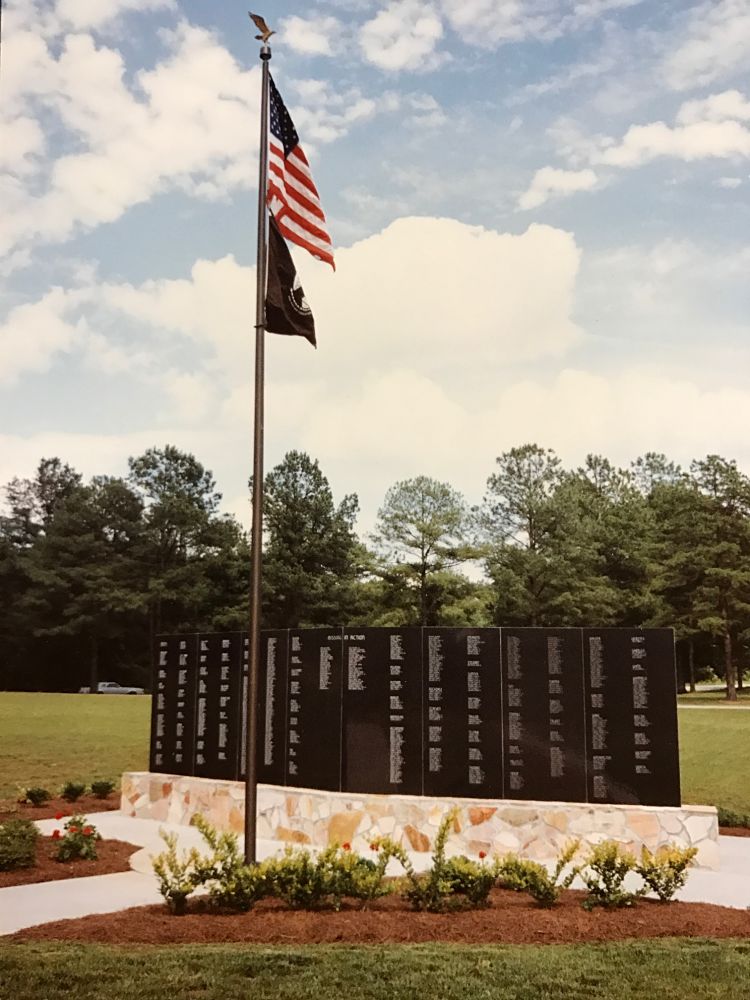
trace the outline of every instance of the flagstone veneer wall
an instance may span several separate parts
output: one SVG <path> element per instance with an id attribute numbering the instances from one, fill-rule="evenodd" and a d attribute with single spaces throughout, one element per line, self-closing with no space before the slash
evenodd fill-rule
<path id="1" fill-rule="evenodd" d="M 568 840 L 575 837 L 587 845 L 611 838 L 639 854 L 642 844 L 653 850 L 666 843 L 698 847 L 696 862 L 702 868 L 718 869 L 718 822 L 715 808 L 706 806 L 659 807 L 496 800 L 458 799 L 344 793 L 259 785 L 258 838 L 321 848 L 332 842 L 350 843 L 353 849 L 365 853 L 374 837 L 388 834 L 413 851 L 430 851 L 440 820 L 454 804 L 462 809 L 449 842 L 449 852 L 476 856 L 479 851 L 505 853 L 513 851 L 539 861 L 551 861 Z M 239 782 L 143 772 L 132 772 L 123 774 L 121 808 L 125 815 L 187 825 L 197 812 L 219 828 L 244 832 L 244 785 Z"/>

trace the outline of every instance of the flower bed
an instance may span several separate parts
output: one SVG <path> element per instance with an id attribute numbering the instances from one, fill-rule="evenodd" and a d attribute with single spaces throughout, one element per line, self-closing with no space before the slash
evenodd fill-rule
<path id="1" fill-rule="evenodd" d="M 40 837 L 37 846 L 36 864 L 32 867 L 0 872 L 0 888 L 74 878 L 128 871 L 130 855 L 141 849 L 136 845 L 117 840 L 100 841 L 97 847 L 98 857 L 94 860 L 79 859 L 66 862 L 58 861 L 56 857 L 59 847 L 59 840 L 51 837 Z"/>
<path id="2" fill-rule="evenodd" d="M 41 806 L 34 806 L 29 803 L 19 802 L 14 799 L 0 799 L 0 822 L 12 818 L 22 818 L 34 820 L 50 819 L 61 813 L 81 812 L 88 815 L 99 812 L 119 810 L 120 804 L 119 795 L 113 794 L 103 800 L 91 794 L 85 794 L 72 803 L 59 796 L 55 796 Z"/>

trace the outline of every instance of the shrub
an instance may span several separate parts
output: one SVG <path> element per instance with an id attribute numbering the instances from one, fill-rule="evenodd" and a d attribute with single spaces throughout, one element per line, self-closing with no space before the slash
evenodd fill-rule
<path id="1" fill-rule="evenodd" d="M 273 889 L 269 862 L 259 865 L 247 865 L 239 851 L 237 835 L 229 832 L 220 832 L 201 816 L 196 814 L 192 822 L 199 830 L 210 851 L 205 857 L 194 848 L 179 856 L 177 850 L 177 836 L 161 831 L 161 836 L 167 846 L 166 850 L 152 859 L 152 866 L 159 882 L 159 890 L 171 912 L 179 916 L 186 911 L 188 898 L 200 886 L 207 887 L 211 905 L 246 913 L 260 899 L 271 894 Z"/>
<path id="2" fill-rule="evenodd" d="M 283 856 L 277 859 L 270 859 L 267 863 L 268 876 L 273 887 L 273 894 L 293 908 L 304 909 L 318 909 L 330 906 L 339 910 L 343 891 L 343 881 L 336 871 L 336 860 L 339 850 L 338 845 L 332 845 L 313 857 L 308 850 L 287 848 Z"/>
<path id="3" fill-rule="evenodd" d="M 643 845 L 640 862 L 635 869 L 649 889 L 656 894 L 661 902 L 669 902 L 677 890 L 683 888 L 687 880 L 689 868 L 697 852 L 697 848 L 679 848 L 673 844 L 659 848 L 655 855 Z"/>
<path id="4" fill-rule="evenodd" d="M 450 884 L 450 891 L 453 896 L 458 897 L 469 908 L 477 908 L 488 905 L 489 894 L 496 881 L 496 871 L 494 867 L 488 866 L 481 862 L 476 862 L 464 856 L 457 856 L 447 860 L 445 864 L 444 875 Z"/>
<path id="5" fill-rule="evenodd" d="M 516 853 L 509 853 L 503 857 L 498 859 L 496 863 L 496 876 L 498 884 L 503 888 L 517 892 L 522 892 L 526 891 L 531 875 L 531 867 L 537 863 L 520 858 Z"/>
<path id="6" fill-rule="evenodd" d="M 613 841 L 604 841 L 594 846 L 586 857 L 582 873 L 582 877 L 589 894 L 583 905 L 587 909 L 592 909 L 597 906 L 608 908 L 616 908 L 632 905 L 639 893 L 626 892 L 623 887 L 624 880 L 629 872 L 635 870 L 636 862 L 634 856 L 621 848 L 619 844 Z"/>
<path id="7" fill-rule="evenodd" d="M 389 894 L 393 891 L 391 886 L 384 883 L 385 872 L 390 856 L 383 851 L 376 862 L 362 857 L 351 851 L 348 845 L 343 845 L 333 859 L 332 870 L 333 881 L 332 894 L 334 900 L 346 897 L 362 901 L 362 909 L 373 900 Z"/>
<path id="8" fill-rule="evenodd" d="M 177 835 L 161 831 L 160 835 L 166 844 L 166 850 L 152 859 L 152 866 L 159 883 L 159 890 L 171 912 L 177 916 L 185 913 L 188 898 L 194 891 L 198 883 L 195 878 L 195 869 L 201 860 L 196 849 L 192 849 L 180 857 L 177 852 Z"/>
<path id="9" fill-rule="evenodd" d="M 116 789 L 116 782 L 109 779 L 103 779 L 101 780 L 93 781 L 90 786 L 92 794 L 98 799 L 106 799 Z"/>
<path id="10" fill-rule="evenodd" d="M 213 905 L 241 912 L 248 912 L 258 900 L 270 894 L 272 887 L 265 865 L 247 865 L 239 851 L 237 834 L 229 832 L 219 832 L 200 815 L 196 815 L 192 822 L 199 830 L 212 853 L 206 857 L 196 855 L 192 877 L 195 886 L 204 885 L 208 887 L 210 900 Z"/>
<path id="11" fill-rule="evenodd" d="M 718 817 L 718 823 L 720 827 L 750 828 L 750 814 L 740 813 L 719 806 L 717 807 Z"/>
<path id="12" fill-rule="evenodd" d="M 37 843 L 40 835 L 34 823 L 27 819 L 10 819 L 0 825 L 0 871 L 6 871 L 34 866 L 36 862 L 36 853 Z"/>
<path id="13" fill-rule="evenodd" d="M 74 815 L 64 825 L 65 832 L 59 843 L 56 859 L 62 862 L 74 860 L 96 860 L 98 856 L 95 842 L 101 838 L 95 827 L 87 821 L 83 815 Z"/>
<path id="14" fill-rule="evenodd" d="M 269 893 L 284 901 L 292 908 L 315 910 L 329 907 L 339 911 L 343 898 L 360 899 L 363 908 L 372 900 L 391 893 L 392 888 L 384 883 L 385 870 L 391 855 L 383 850 L 377 862 L 363 858 L 350 850 L 349 845 L 331 845 L 316 856 L 304 849 L 287 848 L 282 858 L 269 859 L 264 866 Z"/>
<path id="15" fill-rule="evenodd" d="M 45 788 L 36 786 L 32 786 L 21 790 L 20 802 L 28 803 L 34 806 L 40 806 L 49 801 L 52 797 L 51 793 Z"/>
<path id="16" fill-rule="evenodd" d="M 563 873 L 572 861 L 580 846 L 580 841 L 575 840 L 568 843 L 558 855 L 555 867 L 550 875 L 545 866 L 537 862 L 520 858 L 516 855 L 511 854 L 500 860 L 497 866 L 497 879 L 503 887 L 526 892 L 542 907 L 550 907 L 554 905 L 563 891 L 569 888 L 579 871 L 577 866 L 572 867 L 563 878 Z"/>
<path id="17" fill-rule="evenodd" d="M 399 861 L 404 869 L 406 881 L 404 895 L 416 911 L 443 912 L 450 909 L 467 908 L 486 905 L 488 896 L 495 880 L 495 871 L 487 866 L 473 862 L 463 857 L 446 860 L 445 849 L 449 831 L 458 814 L 459 809 L 452 809 L 444 817 L 436 834 L 430 870 L 423 874 L 417 874 L 405 849 L 389 838 L 383 838 L 372 845 L 383 851 L 387 861 L 392 856 Z"/>
<path id="18" fill-rule="evenodd" d="M 75 802 L 83 795 L 86 790 L 86 784 L 72 781 L 68 781 L 62 786 L 60 794 L 62 798 L 69 802 Z"/>

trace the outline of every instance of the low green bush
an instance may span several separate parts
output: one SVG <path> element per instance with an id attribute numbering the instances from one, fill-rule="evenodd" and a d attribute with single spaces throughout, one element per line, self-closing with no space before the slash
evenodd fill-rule
<path id="1" fill-rule="evenodd" d="M 475 862 L 463 856 L 447 859 L 445 853 L 448 836 L 460 810 L 452 809 L 443 818 L 436 834 L 433 850 L 431 868 L 425 873 L 417 873 L 405 849 L 390 838 L 382 838 L 374 844 L 386 861 L 392 857 L 397 859 L 404 869 L 405 879 L 402 893 L 416 911 L 439 912 L 464 908 L 474 908 L 487 905 L 489 894 L 495 882 L 496 874 L 494 867 Z"/>
<path id="2" fill-rule="evenodd" d="M 273 888 L 264 865 L 247 865 L 239 850 L 237 834 L 229 832 L 220 832 L 201 816 L 196 814 L 192 824 L 198 828 L 211 853 L 205 857 L 198 855 L 194 863 L 193 881 L 196 887 L 202 885 L 208 888 L 210 902 L 217 907 L 243 912 L 249 911 L 259 899 L 269 896 Z"/>
<path id="3" fill-rule="evenodd" d="M 720 827 L 750 828 L 750 814 L 741 813 L 719 806 L 717 807 L 718 817 L 718 823 Z"/>
<path id="4" fill-rule="evenodd" d="M 657 850 L 654 855 L 646 846 L 642 848 L 640 863 L 636 865 L 635 869 L 648 888 L 657 895 L 661 902 L 669 902 L 676 892 L 686 884 L 689 868 L 698 851 L 696 847 L 682 848 L 673 845 L 668 845 Z"/>
<path id="5" fill-rule="evenodd" d="M 88 822 L 85 816 L 79 815 L 73 815 L 64 825 L 64 834 L 60 840 L 56 856 L 57 860 L 63 862 L 74 860 L 96 860 L 98 856 L 96 844 L 101 837 L 95 826 Z"/>
<path id="6" fill-rule="evenodd" d="M 521 858 L 514 854 L 510 854 L 499 860 L 497 867 L 497 879 L 499 884 L 505 888 L 528 893 L 541 907 L 550 908 L 558 901 L 561 892 L 569 888 L 579 871 L 579 867 L 574 866 L 564 875 L 565 870 L 571 863 L 580 846 L 580 841 L 574 840 L 567 844 L 558 855 L 554 870 L 550 874 L 545 866 L 537 862 Z"/>
<path id="7" fill-rule="evenodd" d="M 497 883 L 501 888 L 518 892 L 525 892 L 530 881 L 532 866 L 538 863 L 521 858 L 518 854 L 511 852 L 496 860 L 496 877 Z"/>
<path id="8" fill-rule="evenodd" d="M 27 819 L 9 819 L 0 825 L 0 871 L 7 871 L 35 866 L 37 843 L 40 835 L 34 823 Z"/>
<path id="9" fill-rule="evenodd" d="M 384 853 L 379 855 L 377 861 L 364 858 L 351 851 L 349 845 L 345 844 L 338 852 L 334 860 L 337 883 L 335 895 L 341 898 L 345 897 L 361 901 L 363 909 L 371 901 L 389 894 L 393 891 L 393 885 L 384 882 L 385 871 L 390 857 Z"/>
<path id="10" fill-rule="evenodd" d="M 287 849 L 282 857 L 267 860 L 268 877 L 273 887 L 273 894 L 292 908 L 313 910 L 325 908 L 339 909 L 345 892 L 345 879 L 338 869 L 339 846 L 333 844 L 315 856 L 305 849 Z"/>
<path id="11" fill-rule="evenodd" d="M 446 865 L 445 850 L 449 829 L 456 817 L 458 810 L 454 809 L 449 811 L 443 819 L 436 835 L 432 857 L 432 865 L 427 873 L 420 874 L 416 872 L 407 852 L 402 846 L 388 837 L 377 840 L 374 845 L 387 858 L 393 857 L 398 860 L 404 870 L 405 876 L 403 894 L 415 911 L 442 912 L 449 908 L 449 902 L 452 892 L 452 886 Z"/>
<path id="12" fill-rule="evenodd" d="M 489 894 L 496 881 L 496 870 L 494 866 L 488 866 L 483 861 L 477 862 L 462 855 L 450 858 L 445 862 L 444 875 L 450 885 L 450 891 L 453 897 L 457 899 L 458 905 L 462 905 L 468 908 L 480 908 L 488 905 Z"/>
<path id="13" fill-rule="evenodd" d="M 100 779 L 102 780 L 92 781 L 90 788 L 93 795 L 99 799 L 106 799 L 116 789 L 116 782 L 109 779 Z"/>
<path id="14" fill-rule="evenodd" d="M 624 881 L 627 875 L 637 867 L 635 857 L 614 841 L 604 841 L 591 848 L 581 869 L 581 876 L 588 890 L 588 896 L 582 905 L 589 910 L 599 906 L 610 909 L 631 906 L 642 892 L 631 893 L 624 889 Z"/>
<path id="15" fill-rule="evenodd" d="M 21 794 L 19 798 L 20 802 L 28 803 L 34 806 L 42 806 L 52 798 L 50 791 L 45 788 L 36 786 L 21 789 Z"/>
<path id="16" fill-rule="evenodd" d="M 201 860 L 196 849 L 192 848 L 188 852 L 177 855 L 177 835 L 161 831 L 160 835 L 166 844 L 166 850 L 152 858 L 152 866 L 159 884 L 159 890 L 170 912 L 176 915 L 185 914 L 188 899 L 197 887 L 198 883 L 195 876 L 197 866 Z"/>
<path id="17" fill-rule="evenodd" d="M 86 784 L 72 781 L 68 781 L 61 787 L 60 796 L 67 801 L 72 803 L 78 800 L 83 795 L 86 790 Z"/>

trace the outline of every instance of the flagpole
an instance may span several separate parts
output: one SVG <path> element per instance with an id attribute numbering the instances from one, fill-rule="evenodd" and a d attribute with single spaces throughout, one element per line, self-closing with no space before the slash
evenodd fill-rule
<path id="1" fill-rule="evenodd" d="M 262 69 L 257 241 L 255 347 L 254 419 L 252 500 L 249 669 L 246 726 L 245 843 L 245 860 L 249 865 L 257 862 L 256 854 L 258 699 L 260 648 L 263 511 L 264 366 L 265 330 L 265 306 L 267 271 L 267 212 L 269 81 L 269 63 L 272 53 L 267 41 L 261 45 L 260 54 Z"/>

